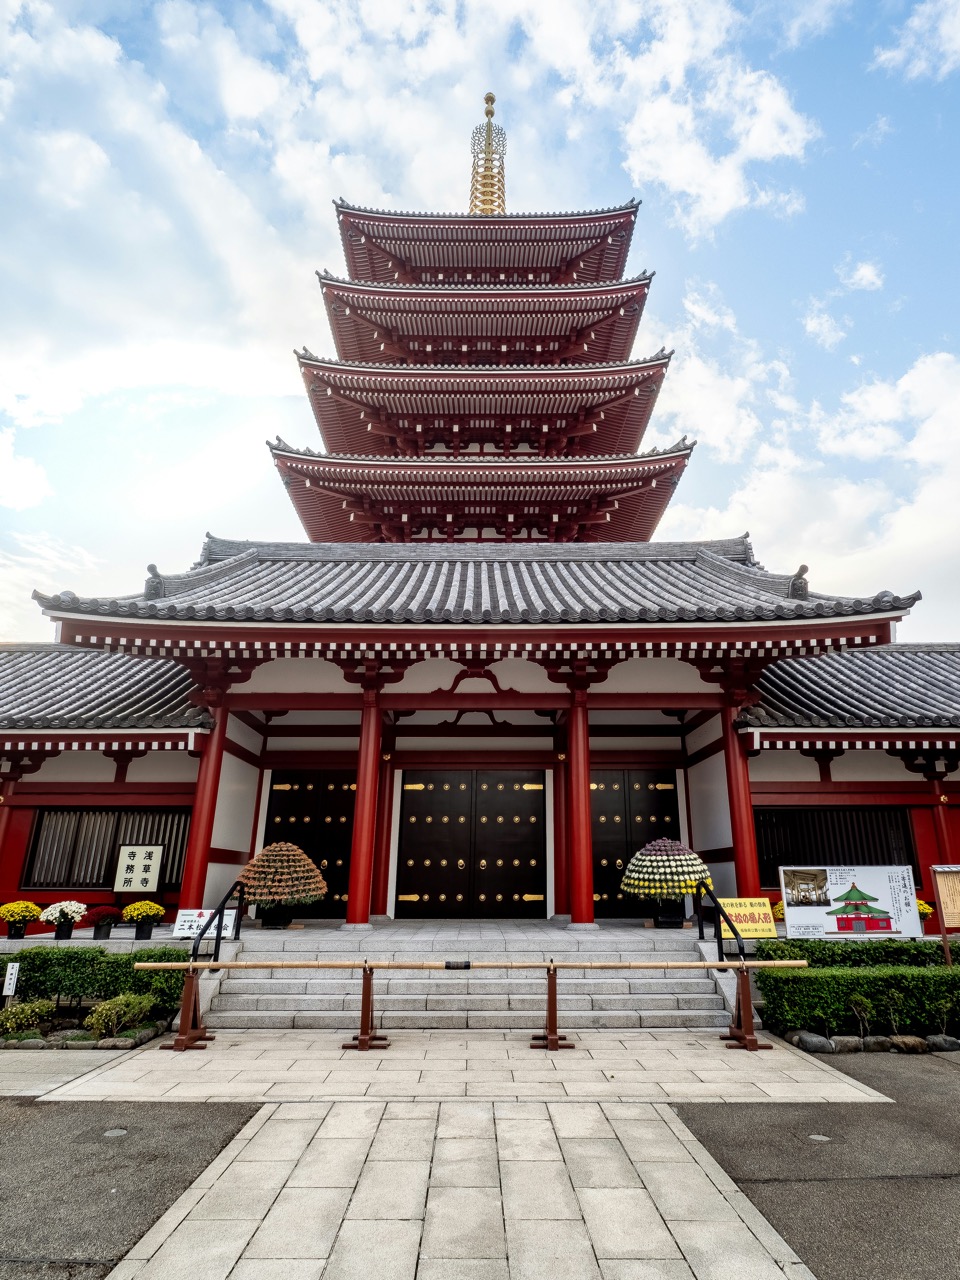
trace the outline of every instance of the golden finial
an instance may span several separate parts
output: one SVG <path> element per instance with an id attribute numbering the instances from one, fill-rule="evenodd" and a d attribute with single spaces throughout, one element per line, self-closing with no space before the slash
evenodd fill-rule
<path id="1" fill-rule="evenodd" d="M 489 91 L 484 97 L 486 122 L 473 128 L 471 144 L 473 157 L 470 199 L 470 213 L 480 215 L 505 214 L 505 174 L 504 165 L 506 146 L 506 134 L 502 127 L 493 123 L 495 95 Z"/>

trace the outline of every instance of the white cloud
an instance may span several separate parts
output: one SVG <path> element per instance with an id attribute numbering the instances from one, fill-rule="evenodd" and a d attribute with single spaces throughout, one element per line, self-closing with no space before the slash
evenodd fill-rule
<path id="1" fill-rule="evenodd" d="M 810 40 L 826 34 L 840 18 L 849 13 L 852 6 L 852 0 L 792 0 L 788 3 L 780 0 L 787 44 L 794 49 Z"/>
<path id="2" fill-rule="evenodd" d="M 854 136 L 853 143 L 854 148 L 866 145 L 876 147 L 880 146 L 885 138 L 894 131 L 889 119 L 885 116 L 879 114 L 864 131 Z"/>
<path id="3" fill-rule="evenodd" d="M 0 428 L 0 506 L 15 510 L 22 510 L 38 505 L 51 492 L 44 468 L 35 460 L 17 455 L 14 450 L 15 445 L 14 430 Z"/>
<path id="4" fill-rule="evenodd" d="M 98 566 L 98 561 L 83 549 L 67 543 L 50 533 L 13 534 L 6 547 L 0 546 L 0 640 L 52 639 L 51 627 L 30 595 L 35 588 L 51 594 L 63 589 L 71 582 L 83 580 Z"/>
<path id="5" fill-rule="evenodd" d="M 925 0 L 915 6 L 904 26 L 898 31 L 896 43 L 886 48 L 877 48 L 875 56 L 875 65 L 891 71 L 900 71 L 909 79 L 928 77 L 942 79 L 960 68 L 960 3 L 956 0 Z"/>
<path id="6" fill-rule="evenodd" d="M 884 276 L 882 270 L 876 263 L 869 261 L 862 261 L 855 264 L 847 262 L 837 267 L 836 272 L 843 286 L 849 290 L 860 290 L 873 291 L 882 289 L 884 284 Z"/>
<path id="7" fill-rule="evenodd" d="M 808 309 L 802 320 L 804 331 L 819 345 L 828 351 L 832 351 L 847 337 L 847 332 L 825 308 L 824 303 L 812 299 Z"/>

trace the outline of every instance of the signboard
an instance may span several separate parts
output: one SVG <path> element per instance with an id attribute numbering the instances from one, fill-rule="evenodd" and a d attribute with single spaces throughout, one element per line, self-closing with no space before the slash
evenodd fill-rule
<path id="1" fill-rule="evenodd" d="M 212 910 L 179 910 L 174 924 L 172 937 L 177 938 L 194 938 L 214 913 Z M 232 936 L 235 924 L 236 914 L 236 909 L 227 909 L 224 913 L 224 919 L 222 937 L 228 938 Z M 213 925 L 207 934 L 207 938 L 215 937 L 216 925 Z"/>
<path id="2" fill-rule="evenodd" d="M 6 965 L 2 994 L 5 997 L 13 996 L 16 991 L 19 969 L 19 962 L 11 962 Z"/>
<path id="3" fill-rule="evenodd" d="M 912 867 L 908 866 L 781 866 L 780 873 L 787 937 L 863 940 L 897 937 L 922 937 L 923 930 L 918 913 Z"/>
<path id="4" fill-rule="evenodd" d="M 718 898 L 719 902 L 740 934 L 744 938 L 777 938 L 776 923 L 773 918 L 769 898 Z M 721 937 L 732 939 L 734 936 L 721 917 Z"/>
<path id="5" fill-rule="evenodd" d="M 121 845 L 119 849 L 119 857 L 114 889 L 115 893 L 133 893 L 137 894 L 154 892 L 158 890 L 160 869 L 164 850 L 164 845 Z"/>
<path id="6" fill-rule="evenodd" d="M 934 877 L 935 893 L 941 918 L 941 924 L 944 930 L 953 930 L 960 929 L 960 865 L 938 866 L 929 868 Z"/>

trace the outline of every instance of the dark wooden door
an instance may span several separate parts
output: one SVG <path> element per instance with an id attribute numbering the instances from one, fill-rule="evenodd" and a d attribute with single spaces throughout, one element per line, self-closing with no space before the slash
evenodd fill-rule
<path id="1" fill-rule="evenodd" d="M 318 903 L 297 908 L 297 915 L 306 918 L 335 918 L 345 916 L 348 893 L 350 855 L 356 788 L 356 774 L 352 771 L 277 771 L 272 774 L 267 820 L 264 838 L 265 843 L 284 841 L 298 845 L 318 866 L 328 886 L 327 896 Z"/>
<path id="2" fill-rule="evenodd" d="M 515 770 L 412 771 L 404 771 L 396 888 L 396 917 L 544 917 L 546 908 L 544 772 Z"/>
<path id="3" fill-rule="evenodd" d="M 620 887 L 624 871 L 634 853 L 648 843 L 660 837 L 680 840 L 678 797 L 675 771 L 671 769 L 648 770 L 591 770 L 591 798 L 594 876 L 594 907 L 596 916 L 646 916 L 652 914 L 652 903 L 623 892 Z"/>

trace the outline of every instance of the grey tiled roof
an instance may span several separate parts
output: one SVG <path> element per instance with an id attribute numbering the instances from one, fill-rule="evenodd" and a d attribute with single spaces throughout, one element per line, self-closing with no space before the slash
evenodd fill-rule
<path id="1" fill-rule="evenodd" d="M 960 727 L 960 644 L 893 644 L 872 649 L 827 654 L 813 658 L 784 659 L 768 669 L 759 682 L 763 700 L 742 717 L 742 722 L 758 728 L 815 727 L 861 728 L 910 727 Z"/>
<path id="2" fill-rule="evenodd" d="M 193 681 L 184 667 L 172 661 L 88 650 L 57 644 L 0 644 L 0 729 L 157 729 L 206 727 L 210 722 L 206 713 L 187 700 Z"/>
<path id="3" fill-rule="evenodd" d="M 905 610 L 917 599 L 884 592 L 864 599 L 811 594 L 805 599 L 789 599 L 790 575 L 771 574 L 755 563 L 748 539 L 683 543 L 428 543 L 423 541 L 399 544 L 229 542 L 208 536 L 201 562 L 187 573 L 151 577 L 144 591 L 127 597 L 82 599 L 71 592 L 35 597 L 49 611 L 117 618 L 348 623 L 438 623 L 442 624 L 640 622 L 729 622 L 834 618 Z"/>

